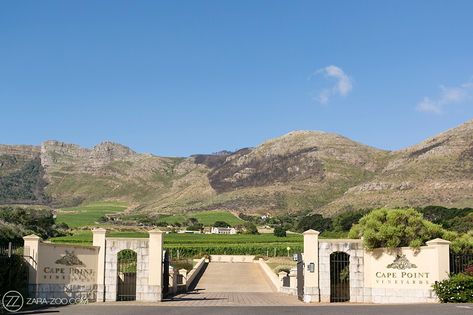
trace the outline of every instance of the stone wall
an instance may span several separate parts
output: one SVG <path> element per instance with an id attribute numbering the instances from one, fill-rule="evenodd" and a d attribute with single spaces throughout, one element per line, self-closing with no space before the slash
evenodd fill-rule
<path id="1" fill-rule="evenodd" d="M 364 303 L 430 303 L 439 301 L 432 290 L 432 286 L 435 282 L 447 279 L 449 271 L 449 242 L 441 239 L 437 239 L 426 242 L 426 246 L 415 249 L 406 247 L 393 249 L 381 248 L 369 251 L 364 249 L 361 240 L 325 240 L 319 240 L 317 231 L 308 230 L 304 234 L 304 302 L 331 302 L 330 255 L 336 252 L 341 252 L 349 255 L 349 302 Z M 316 272 L 310 272 L 308 266 L 313 263 L 315 264 Z"/>
<path id="2" fill-rule="evenodd" d="M 330 302 L 330 255 L 335 252 L 343 252 L 350 255 L 349 271 L 350 277 L 350 302 L 365 302 L 364 291 L 364 253 L 361 240 L 344 240 L 319 240 L 319 278 L 320 300 L 322 302 Z"/>
<path id="3" fill-rule="evenodd" d="M 70 300 L 81 299 L 90 302 L 96 301 L 97 281 L 97 260 L 99 248 L 94 246 L 80 246 L 46 243 L 42 242 L 38 236 L 32 235 L 24 237 L 24 255 L 25 259 L 29 266 L 29 293 L 31 297 L 46 299 L 58 298 Z"/>
<path id="4" fill-rule="evenodd" d="M 108 238 L 106 238 L 105 266 L 104 282 L 105 286 L 105 301 L 116 301 L 118 287 L 117 282 L 118 262 L 117 258 L 120 251 L 127 249 L 135 251 L 137 255 L 136 292 L 136 301 L 160 301 L 162 287 L 159 285 L 149 285 L 149 279 L 150 275 L 149 268 L 149 239 Z"/>

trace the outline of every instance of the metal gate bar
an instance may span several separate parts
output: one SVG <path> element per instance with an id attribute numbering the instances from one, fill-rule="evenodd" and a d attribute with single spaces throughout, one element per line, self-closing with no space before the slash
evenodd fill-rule
<path id="1" fill-rule="evenodd" d="M 117 270 L 117 301 L 131 301 L 136 300 L 136 281 L 137 259 L 137 255 L 135 251 L 129 250 L 124 250 L 118 253 L 117 262 L 118 267 Z"/>
<path id="2" fill-rule="evenodd" d="M 330 302 L 346 302 L 350 300 L 350 294 L 349 271 L 349 255 L 343 252 L 335 252 L 330 255 Z"/>
<path id="3" fill-rule="evenodd" d="M 302 255 L 303 254 L 299 253 L 297 255 L 297 291 L 298 299 L 302 301 L 303 301 L 304 297 L 304 264 L 303 260 Z"/>

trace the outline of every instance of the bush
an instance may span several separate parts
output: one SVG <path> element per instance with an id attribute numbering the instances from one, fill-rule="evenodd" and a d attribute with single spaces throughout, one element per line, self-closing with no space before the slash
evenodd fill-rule
<path id="1" fill-rule="evenodd" d="M 473 276 L 465 274 L 458 274 L 450 277 L 450 278 L 434 284 L 433 288 L 440 301 L 444 303 L 469 303 L 473 302 Z"/>
<path id="2" fill-rule="evenodd" d="M 219 227 L 226 228 L 230 227 L 230 224 L 227 223 L 223 221 L 217 221 L 212 225 L 215 227 Z"/>
<path id="3" fill-rule="evenodd" d="M 284 237 L 288 236 L 286 234 L 286 230 L 282 227 L 275 227 L 273 232 L 274 236 L 280 237 Z"/>
<path id="4" fill-rule="evenodd" d="M 314 214 L 312 215 L 308 215 L 304 217 L 301 218 L 297 225 L 297 229 L 299 232 L 303 232 L 307 230 L 312 229 L 321 232 L 332 229 L 332 222 L 331 218 L 324 218 L 322 215 L 318 214 Z"/>
<path id="5" fill-rule="evenodd" d="M 350 211 L 342 213 L 338 215 L 333 218 L 333 228 L 332 226 L 333 231 L 340 232 L 347 232 L 351 229 L 353 225 L 358 223 L 361 218 L 369 212 L 365 210 L 360 210 L 358 211 Z"/>
<path id="6" fill-rule="evenodd" d="M 245 222 L 244 226 L 245 234 L 259 234 L 258 230 L 255 224 L 254 224 L 250 222 Z"/>
<path id="7" fill-rule="evenodd" d="M 17 255 L 13 255 L 9 258 L 5 257 L 0 257 L 0 279 L 3 279 L 0 282 L 0 294 L 4 294 L 6 292 L 10 290 L 15 290 L 20 292 L 23 296 L 27 297 L 28 271 L 28 266 L 22 256 Z"/>
<path id="8" fill-rule="evenodd" d="M 21 242 L 23 236 L 30 234 L 35 234 L 44 239 L 57 236 L 64 235 L 68 225 L 57 224 L 56 226 L 52 211 L 46 208 L 35 208 L 16 206 L 0 206 L 0 243 L 15 242 Z"/>
<path id="9" fill-rule="evenodd" d="M 450 247 L 451 249 L 454 253 L 471 254 L 473 253 L 473 230 L 471 231 L 453 239 Z"/>
<path id="10" fill-rule="evenodd" d="M 371 212 L 360 219 L 359 223 L 353 226 L 349 233 L 349 237 L 354 238 L 363 237 L 363 244 L 368 249 L 384 247 L 393 248 L 408 246 L 414 248 L 418 248 L 423 245 L 426 241 L 437 238 L 441 238 L 449 240 L 456 238 L 456 233 L 447 231 L 440 226 L 424 219 L 420 213 L 413 209 L 379 209 Z"/>

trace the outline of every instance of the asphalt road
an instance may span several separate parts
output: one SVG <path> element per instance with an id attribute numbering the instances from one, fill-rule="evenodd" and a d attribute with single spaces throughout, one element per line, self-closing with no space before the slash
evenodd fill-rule
<path id="1" fill-rule="evenodd" d="M 315 315 L 473 315 L 473 304 L 436 304 L 430 305 L 426 304 L 416 305 L 347 305 L 349 304 L 327 305 L 289 306 L 281 306 L 275 307 L 271 306 L 257 307 L 235 306 L 224 306 L 210 307 L 206 306 L 198 307 L 179 307 L 147 305 L 106 303 L 103 304 L 76 305 L 44 309 L 28 312 L 20 312 L 15 314 L 54 314 L 81 315 L 156 315 L 160 314 L 173 315 L 242 315 L 246 314 L 255 315 L 274 315 L 279 314 L 296 315 L 300 314 Z"/>

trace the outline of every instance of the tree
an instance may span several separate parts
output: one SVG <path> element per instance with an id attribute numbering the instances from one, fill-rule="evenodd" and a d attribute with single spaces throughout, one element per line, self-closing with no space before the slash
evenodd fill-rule
<path id="1" fill-rule="evenodd" d="M 199 231 L 203 230 L 203 225 L 200 223 L 195 223 L 197 224 L 189 225 L 187 228 L 187 230 L 192 231 Z"/>
<path id="2" fill-rule="evenodd" d="M 256 225 L 250 222 L 245 222 L 244 226 L 245 232 L 245 234 L 259 234 L 258 230 L 257 229 Z"/>
<path id="3" fill-rule="evenodd" d="M 273 231 L 274 236 L 280 237 L 284 237 L 288 236 L 286 234 L 286 230 L 282 227 L 279 226 L 274 228 L 274 233 Z"/>
<path id="4" fill-rule="evenodd" d="M 227 223 L 223 221 L 217 221 L 212 225 L 215 227 L 224 227 L 222 228 L 230 227 L 230 224 Z"/>
<path id="5" fill-rule="evenodd" d="M 330 230 L 332 226 L 332 220 L 329 218 L 325 218 L 320 214 L 311 214 L 313 215 L 308 215 L 300 219 L 297 225 L 297 230 L 301 232 L 311 229 L 316 230 L 320 232 L 322 232 L 326 230 Z"/>
<path id="6" fill-rule="evenodd" d="M 363 244 L 367 249 L 371 249 L 383 247 L 393 248 L 407 246 L 414 248 L 420 247 L 427 241 L 435 238 L 454 239 L 457 233 L 449 232 L 438 225 L 423 219 L 422 214 L 413 209 L 379 209 L 371 212 L 361 218 L 358 224 L 354 225 L 349 232 L 349 237 L 354 238 L 363 237 Z"/>
<path id="7" fill-rule="evenodd" d="M 342 232 L 348 232 L 354 224 L 357 224 L 362 217 L 368 212 L 364 210 L 359 210 L 361 211 L 352 211 L 344 212 L 334 217 L 332 221 L 333 221 L 333 230 L 335 231 Z"/>

